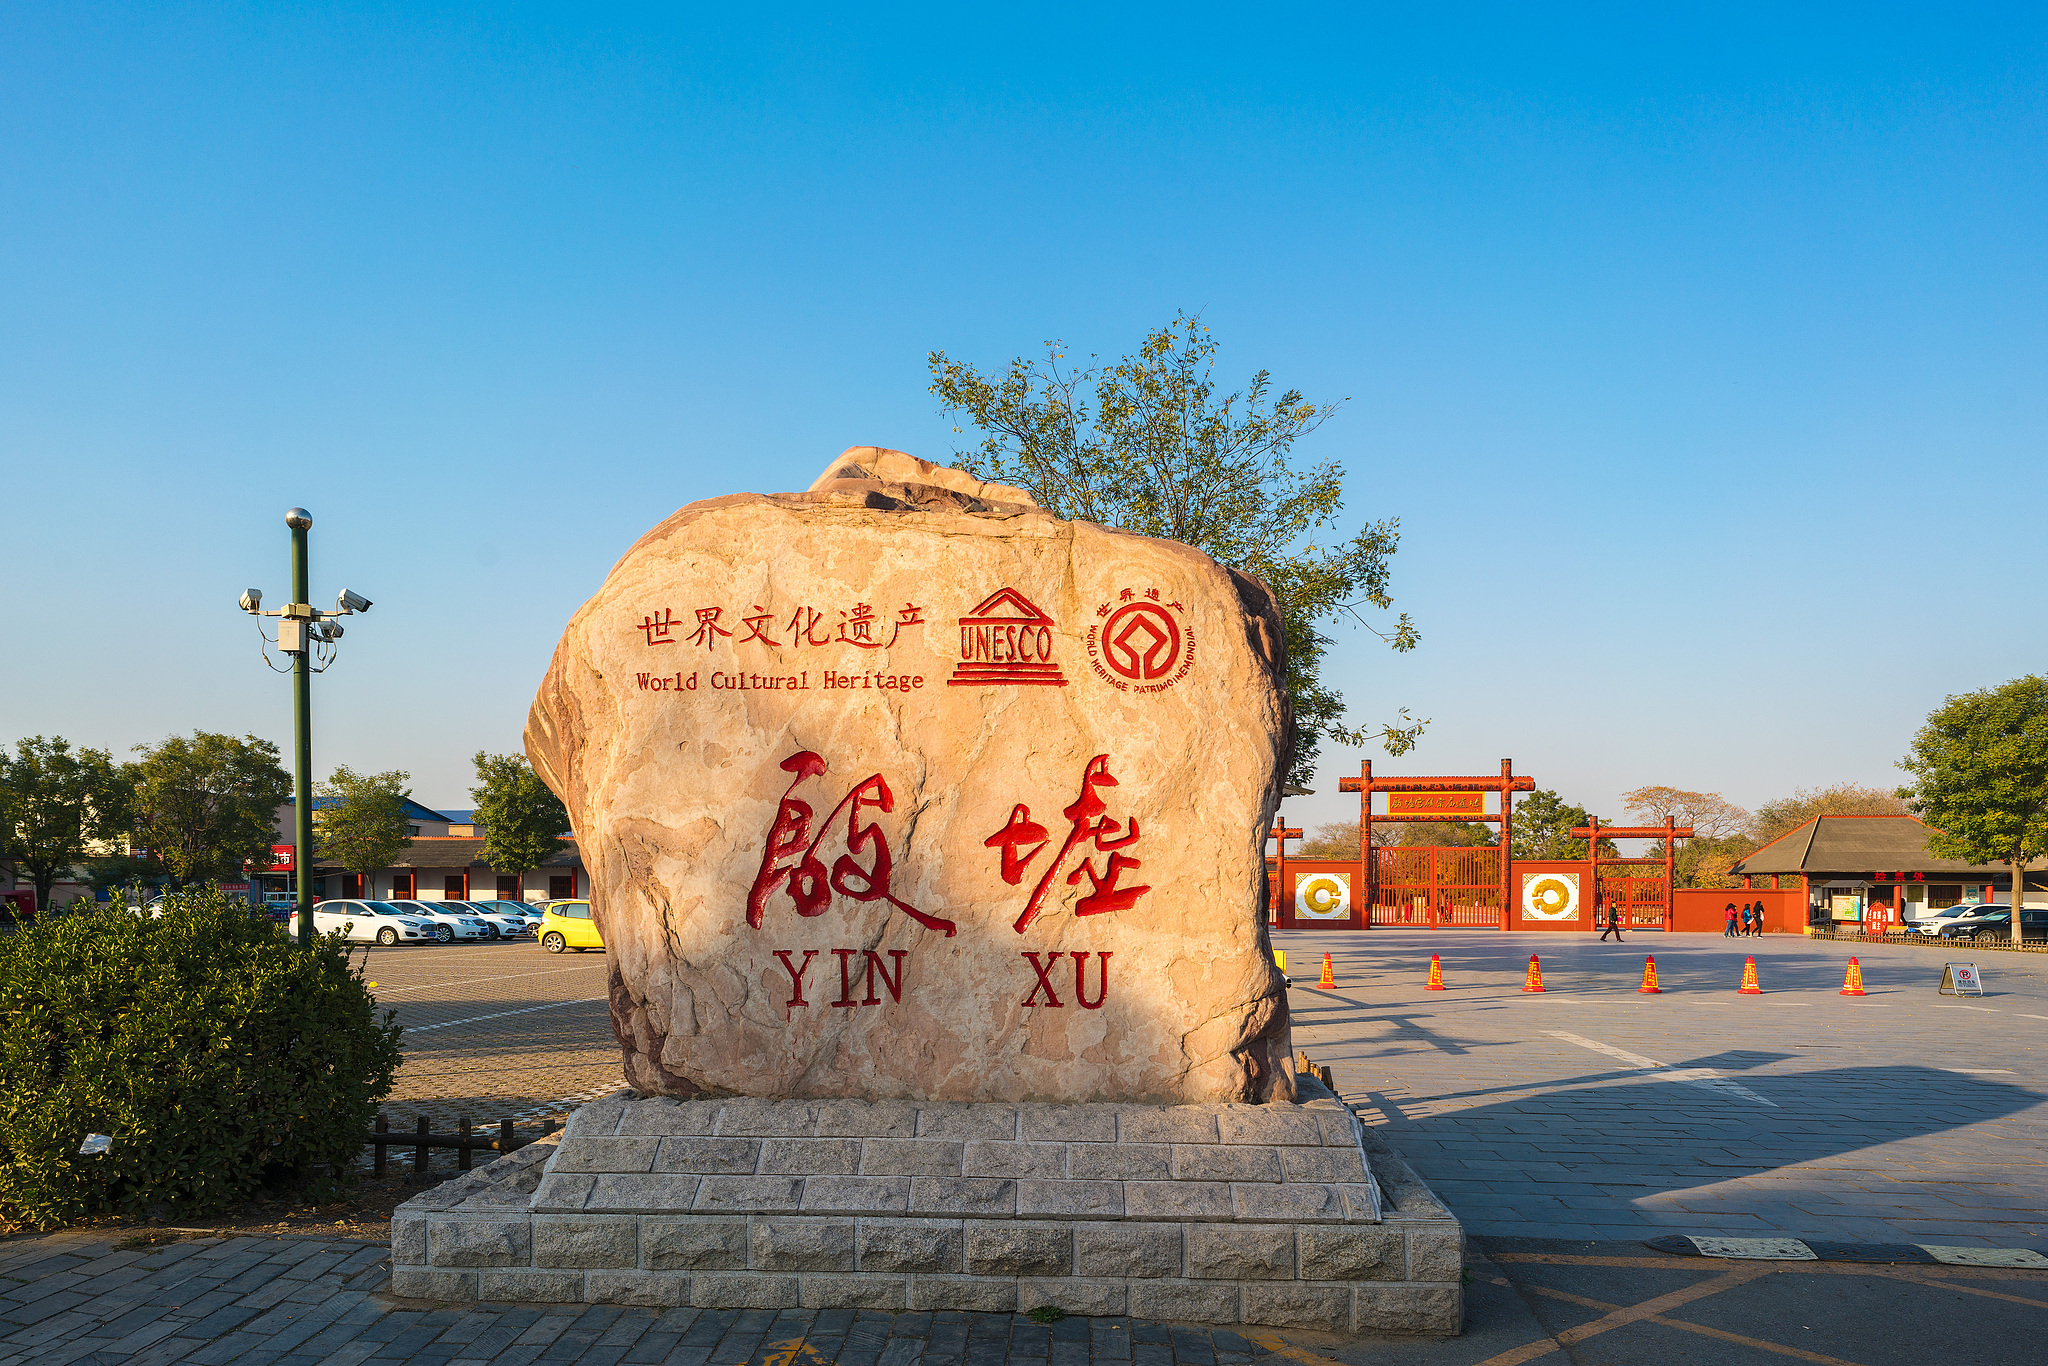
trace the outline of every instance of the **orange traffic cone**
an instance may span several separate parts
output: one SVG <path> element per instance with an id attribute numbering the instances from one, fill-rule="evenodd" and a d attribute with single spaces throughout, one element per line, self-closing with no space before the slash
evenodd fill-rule
<path id="1" fill-rule="evenodd" d="M 1335 984 L 1333 973 L 1332 959 L 1330 953 L 1326 952 L 1323 956 L 1321 974 L 1318 984 L 1319 988 L 1333 988 Z"/>
<path id="2" fill-rule="evenodd" d="M 1758 981 L 1754 956 L 1747 956 L 1745 962 L 1741 984 L 1738 989 L 1738 994 L 1762 994 Z"/>
<path id="3" fill-rule="evenodd" d="M 1639 988 L 1639 994 L 1661 994 L 1661 988 L 1658 983 L 1658 979 L 1653 956 L 1646 956 L 1645 965 L 1642 982 Z"/>
<path id="4" fill-rule="evenodd" d="M 1540 993 L 1546 990 L 1543 983 L 1538 955 L 1532 954 L 1529 963 L 1522 991 L 1526 993 Z"/>
<path id="5" fill-rule="evenodd" d="M 1446 991 L 1443 978 L 1439 955 L 1433 952 L 1432 956 L 1425 990 L 1432 991 Z"/>
<path id="6" fill-rule="evenodd" d="M 1852 956 L 1846 970 L 1844 984 L 1838 994 L 1846 996 L 1862 996 L 1867 995 L 1863 985 L 1860 964 L 1857 958 Z"/>

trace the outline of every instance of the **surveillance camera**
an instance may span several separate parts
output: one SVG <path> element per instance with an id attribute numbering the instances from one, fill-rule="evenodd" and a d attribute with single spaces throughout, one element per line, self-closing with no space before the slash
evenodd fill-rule
<path id="1" fill-rule="evenodd" d="M 337 605 L 343 612 L 366 613 L 373 605 L 371 601 L 352 591 L 344 589 L 338 596 Z"/>
<path id="2" fill-rule="evenodd" d="M 331 621 L 322 621 L 314 624 L 313 629 L 316 639 L 331 642 L 341 637 L 344 633 L 341 624 Z"/>
<path id="3" fill-rule="evenodd" d="M 240 598 L 239 603 L 241 610 L 253 614 L 259 612 L 262 599 L 262 591 L 257 588 L 249 588 L 244 591 Z"/>

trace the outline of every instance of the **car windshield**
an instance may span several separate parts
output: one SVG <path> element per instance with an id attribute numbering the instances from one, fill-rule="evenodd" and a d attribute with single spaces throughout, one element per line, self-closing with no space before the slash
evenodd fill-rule
<path id="1" fill-rule="evenodd" d="M 404 914 L 399 908 L 391 903 L 379 901 L 368 901 L 353 904 L 362 906 L 374 914 L 395 916 Z"/>

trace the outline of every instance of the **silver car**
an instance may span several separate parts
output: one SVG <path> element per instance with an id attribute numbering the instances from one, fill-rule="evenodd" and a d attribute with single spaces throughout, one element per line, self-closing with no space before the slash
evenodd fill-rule
<path id="1" fill-rule="evenodd" d="M 491 901 L 481 902 L 471 901 L 445 904 L 467 908 L 490 924 L 499 938 L 506 939 L 530 937 L 536 932 L 539 922 L 537 917 L 531 919 L 502 902 Z"/>
<path id="2" fill-rule="evenodd" d="M 440 903 L 414 900 L 398 900 L 389 903 L 406 915 L 427 921 L 432 925 L 440 943 L 448 943 L 455 939 L 480 940 L 495 937 L 495 928 L 461 902 Z"/>

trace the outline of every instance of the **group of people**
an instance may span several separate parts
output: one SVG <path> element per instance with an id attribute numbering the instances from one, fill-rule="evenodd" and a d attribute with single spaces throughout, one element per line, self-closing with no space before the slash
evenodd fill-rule
<path id="1" fill-rule="evenodd" d="M 1726 905 L 1724 937 L 1745 937 L 1755 935 L 1760 936 L 1764 931 L 1764 909 L 1761 903 L 1754 905 L 1745 902 L 1739 912 L 1733 902 Z"/>

